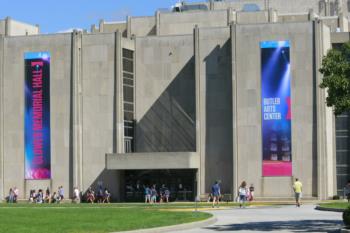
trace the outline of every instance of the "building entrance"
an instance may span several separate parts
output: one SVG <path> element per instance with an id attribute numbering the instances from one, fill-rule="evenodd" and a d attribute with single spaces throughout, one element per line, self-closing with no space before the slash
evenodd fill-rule
<path id="1" fill-rule="evenodd" d="M 166 188 L 170 191 L 170 201 L 193 201 L 196 194 L 196 169 L 181 169 L 177 170 L 129 170 L 125 171 L 125 200 L 131 202 L 144 202 L 144 191 L 145 187 L 150 187 L 155 185 L 158 195 L 160 191 Z M 159 200 L 159 197 L 156 199 Z"/>

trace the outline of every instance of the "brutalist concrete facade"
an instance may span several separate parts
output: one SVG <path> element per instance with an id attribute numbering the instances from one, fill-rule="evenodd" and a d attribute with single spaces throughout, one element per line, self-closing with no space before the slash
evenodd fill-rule
<path id="1" fill-rule="evenodd" d="M 305 5 L 278 5 L 276 1 L 271 1 L 269 9 L 255 12 L 245 12 L 224 2 L 211 2 L 207 11 L 172 13 L 157 13 L 151 17 L 129 17 L 125 24 L 115 26 L 116 32 L 103 32 L 103 20 L 98 31 L 94 26 L 93 33 L 76 32 L 63 34 L 20 36 L 0 36 L 0 194 L 3 199 L 10 187 L 19 187 L 21 198 L 27 198 L 30 189 L 47 188 L 55 189 L 62 184 L 67 194 L 71 195 L 73 187 L 78 186 L 83 192 L 90 186 L 96 187 L 100 182 L 111 189 L 115 200 L 124 200 L 125 170 L 180 169 L 195 169 L 196 197 L 210 192 L 210 185 L 219 178 L 222 182 L 222 193 L 236 194 L 240 182 L 244 180 L 255 185 L 255 195 L 262 198 L 293 197 L 291 186 L 295 176 L 304 182 L 304 196 L 324 199 L 336 194 L 334 119 L 332 112 L 325 104 L 325 91 L 317 88 L 322 78 L 318 71 L 323 56 L 331 46 L 332 38 L 338 38 L 331 25 L 320 16 L 329 16 L 326 8 L 319 9 L 318 1 L 310 1 L 312 10 L 304 11 Z M 291 74 L 293 177 L 262 177 L 261 90 L 260 40 L 290 40 Z M 24 180 L 24 63 L 23 54 L 28 51 L 39 52 L 48 50 L 51 54 L 51 156 L 52 180 Z M 133 52 L 135 145 L 133 153 L 127 153 L 124 143 L 123 94 L 123 48 Z M 335 27 L 342 31 L 347 31 L 346 23 L 338 23 Z"/>

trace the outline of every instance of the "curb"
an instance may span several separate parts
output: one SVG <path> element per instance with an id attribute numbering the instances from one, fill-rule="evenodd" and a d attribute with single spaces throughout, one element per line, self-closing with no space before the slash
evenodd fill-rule
<path id="1" fill-rule="evenodd" d="M 330 208 L 317 206 L 315 208 L 316 210 L 325 211 L 340 212 L 344 212 L 344 209 Z"/>
<path id="2" fill-rule="evenodd" d="M 204 220 L 201 221 L 188 223 L 176 225 L 161 227 L 145 229 L 136 230 L 117 232 L 112 232 L 115 233 L 162 233 L 172 231 L 188 230 L 194 228 L 202 227 L 213 224 L 217 221 L 217 217 L 213 216 L 211 218 Z"/>

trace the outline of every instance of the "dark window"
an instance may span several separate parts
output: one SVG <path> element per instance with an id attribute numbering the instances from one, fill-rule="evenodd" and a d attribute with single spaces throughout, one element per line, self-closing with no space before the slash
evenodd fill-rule
<path id="1" fill-rule="evenodd" d="M 347 137 L 336 137 L 336 149 L 339 150 L 349 150 L 349 138 Z"/>
<path id="2" fill-rule="evenodd" d="M 133 74 L 128 73 L 124 72 L 123 75 L 124 78 L 127 78 L 133 80 Z"/>
<path id="3" fill-rule="evenodd" d="M 133 139 L 128 138 L 127 137 L 124 141 L 125 152 L 128 153 L 134 152 L 133 151 Z"/>
<path id="4" fill-rule="evenodd" d="M 340 117 L 338 118 L 337 119 L 336 130 L 347 130 L 349 127 L 349 118 L 347 117 Z"/>
<path id="5" fill-rule="evenodd" d="M 134 129 L 133 128 L 125 127 L 124 128 L 124 136 L 129 137 L 133 137 L 134 135 Z"/>
<path id="6" fill-rule="evenodd" d="M 336 122 L 335 120 L 336 126 L 336 166 L 337 188 L 337 194 L 343 197 L 344 193 L 344 187 L 347 183 L 350 177 L 350 148 L 349 144 L 350 134 L 350 121 L 349 114 L 347 113 L 336 117 Z"/>
<path id="7" fill-rule="evenodd" d="M 124 101 L 130 102 L 134 102 L 134 98 L 133 87 L 125 86 L 124 85 L 123 90 L 124 94 L 123 92 Z"/>
<path id="8" fill-rule="evenodd" d="M 133 80 L 132 79 L 124 78 L 123 81 L 124 84 L 127 85 L 133 86 Z"/>
<path id="9" fill-rule="evenodd" d="M 122 52 L 123 58 L 123 94 L 124 126 L 124 139 L 125 153 L 130 153 L 134 151 L 134 95 L 134 73 L 133 75 L 134 70 L 133 65 L 134 65 L 133 60 L 133 51 L 125 49 L 124 48 Z"/>
<path id="10" fill-rule="evenodd" d="M 134 108 L 133 103 L 124 103 L 124 111 L 134 112 Z"/>
<path id="11" fill-rule="evenodd" d="M 127 59 L 123 59 L 123 70 L 128 72 L 133 73 L 133 62 Z"/>
<path id="12" fill-rule="evenodd" d="M 336 154 L 336 162 L 339 168 L 340 165 L 346 164 L 350 164 L 350 160 L 349 151 L 345 150 L 347 151 L 337 151 Z"/>
<path id="13" fill-rule="evenodd" d="M 123 52 L 122 56 L 126 58 L 133 59 L 133 51 L 125 49 L 123 49 L 122 54 Z"/>
<path id="14" fill-rule="evenodd" d="M 132 121 L 134 118 L 133 113 L 124 111 L 124 120 Z"/>

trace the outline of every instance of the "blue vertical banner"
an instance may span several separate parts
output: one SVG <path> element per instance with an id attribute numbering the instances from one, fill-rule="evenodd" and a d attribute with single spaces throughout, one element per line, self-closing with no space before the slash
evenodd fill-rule
<path id="1" fill-rule="evenodd" d="M 25 179 L 51 179 L 50 135 L 50 52 L 27 52 L 24 54 L 25 64 Z"/>
<path id="2" fill-rule="evenodd" d="M 262 110 L 262 148 L 263 159 L 262 176 L 292 176 L 292 159 L 291 124 L 291 86 L 290 63 L 290 41 L 264 41 L 260 42 L 261 56 L 261 66 Z"/>

